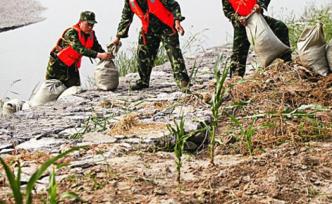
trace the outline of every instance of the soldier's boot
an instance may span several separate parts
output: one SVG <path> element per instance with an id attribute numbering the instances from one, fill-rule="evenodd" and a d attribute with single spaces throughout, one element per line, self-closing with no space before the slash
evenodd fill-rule
<path id="1" fill-rule="evenodd" d="M 130 86 L 130 90 L 134 90 L 132 91 L 137 90 L 141 90 L 149 87 L 149 84 L 146 83 L 140 80 L 138 80 L 134 85 Z"/>
<path id="2" fill-rule="evenodd" d="M 190 81 L 185 80 L 181 80 L 177 82 L 177 84 L 179 88 L 181 91 L 181 92 L 190 94 L 191 93 L 190 88 Z"/>
<path id="3" fill-rule="evenodd" d="M 286 62 L 291 62 L 292 60 L 292 56 L 290 51 L 286 53 L 280 57 L 282 59 Z"/>

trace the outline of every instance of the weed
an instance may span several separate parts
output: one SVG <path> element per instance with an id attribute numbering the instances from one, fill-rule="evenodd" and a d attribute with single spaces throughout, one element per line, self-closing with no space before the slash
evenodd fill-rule
<path id="1" fill-rule="evenodd" d="M 107 117 L 100 117 L 96 115 L 92 115 L 94 116 L 91 116 L 87 119 L 85 121 L 82 129 L 79 131 L 75 133 L 70 136 L 70 139 L 81 139 L 84 134 L 91 132 L 101 132 L 107 130 L 108 127 L 110 123 L 110 119 L 113 118 L 113 115 L 111 115 Z"/>

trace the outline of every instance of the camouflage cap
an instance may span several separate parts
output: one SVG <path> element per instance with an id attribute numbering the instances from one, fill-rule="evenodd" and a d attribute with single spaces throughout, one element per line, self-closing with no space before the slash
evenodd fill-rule
<path id="1" fill-rule="evenodd" d="M 98 22 L 95 20 L 95 13 L 90 11 L 83 11 L 82 13 L 81 11 L 80 17 L 80 21 L 87 21 L 89 23 L 94 24 Z"/>

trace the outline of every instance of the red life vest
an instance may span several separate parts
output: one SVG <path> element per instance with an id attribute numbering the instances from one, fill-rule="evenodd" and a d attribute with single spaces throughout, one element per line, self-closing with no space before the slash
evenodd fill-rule
<path id="1" fill-rule="evenodd" d="M 148 33 L 150 17 L 150 13 L 157 17 L 160 21 L 169 27 L 174 31 L 172 32 L 176 32 L 174 27 L 175 23 L 174 17 L 172 13 L 159 1 L 161 0 L 147 0 L 148 4 L 148 9 L 146 13 L 144 13 L 137 2 L 137 0 L 129 0 L 129 4 L 132 11 L 135 14 L 139 17 L 142 23 L 142 27 L 144 34 Z"/>
<path id="2" fill-rule="evenodd" d="M 255 4 L 257 4 L 257 0 L 229 0 L 229 1 L 235 12 L 241 16 L 247 16 L 252 13 L 253 7 L 254 9 Z"/>
<path id="3" fill-rule="evenodd" d="M 70 28 L 63 33 L 62 38 L 59 39 L 55 49 L 60 50 L 57 55 L 58 59 L 60 59 L 66 66 L 71 67 L 75 62 L 77 68 L 80 68 L 81 64 L 82 55 L 74 49 L 70 45 L 65 48 L 61 48 L 59 45 L 64 35 Z M 78 33 L 79 40 L 80 42 L 85 48 L 90 49 L 93 47 L 94 43 L 94 31 L 91 32 L 89 37 L 86 40 L 80 29 L 79 24 L 75 24 L 72 28 L 76 30 Z"/>

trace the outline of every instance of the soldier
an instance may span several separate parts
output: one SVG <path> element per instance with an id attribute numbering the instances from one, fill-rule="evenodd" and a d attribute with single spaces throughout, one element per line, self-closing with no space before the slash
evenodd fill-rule
<path id="1" fill-rule="evenodd" d="M 180 47 L 178 32 L 182 35 L 184 34 L 184 30 L 180 22 L 185 19 L 181 14 L 180 6 L 176 1 L 172 0 L 125 0 L 124 7 L 122 13 L 122 18 L 119 24 L 116 37 L 113 41 L 114 45 L 120 43 L 120 39 L 128 37 L 128 32 L 135 13 L 140 19 L 142 23 L 142 28 L 139 35 L 137 55 L 138 53 L 138 70 L 140 78 L 136 83 L 136 84 L 130 87 L 133 90 L 140 90 L 149 87 L 150 77 L 153 65 L 161 42 L 163 43 L 172 66 L 174 77 L 179 88 L 183 91 L 187 91 L 190 79 L 189 79 Z"/>
<path id="2" fill-rule="evenodd" d="M 63 82 L 66 87 L 76 86 L 80 86 L 80 80 L 79 69 L 81 64 L 81 60 L 82 56 L 86 56 L 90 58 L 98 58 L 104 60 L 111 58 L 111 55 L 105 52 L 99 43 L 94 32 L 93 27 L 96 22 L 94 13 L 90 11 L 85 11 L 80 14 L 79 22 L 70 28 L 66 29 L 57 43 L 50 53 L 50 57 L 49 62 L 47 68 L 46 79 L 57 79 Z"/>
<path id="3" fill-rule="evenodd" d="M 245 27 L 247 23 L 245 16 L 249 14 L 254 10 L 259 13 L 263 13 L 263 9 L 267 10 L 270 0 L 247 0 L 245 5 L 240 6 L 236 7 L 236 3 L 241 4 L 236 0 L 222 0 L 223 10 L 225 15 L 231 22 L 233 26 L 234 30 L 233 48 L 233 52 L 231 58 L 230 77 L 237 75 L 243 77 L 245 73 L 246 63 L 250 44 L 247 38 Z M 288 46 L 290 46 L 288 30 L 287 26 L 283 22 L 270 17 L 263 15 L 268 24 L 276 35 L 282 42 Z M 285 54 L 281 58 L 286 61 L 291 61 L 291 50 Z"/>

